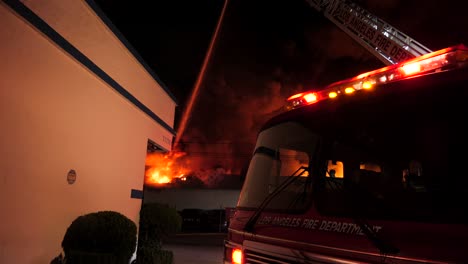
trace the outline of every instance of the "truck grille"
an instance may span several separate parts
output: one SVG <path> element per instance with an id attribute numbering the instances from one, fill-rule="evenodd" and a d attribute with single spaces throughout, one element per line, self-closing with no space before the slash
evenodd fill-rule
<path id="1" fill-rule="evenodd" d="M 248 264 L 291 264 L 310 263 L 308 262 L 300 261 L 293 259 L 284 258 L 267 254 L 254 251 L 250 250 L 247 250 L 243 253 L 245 253 L 245 263 Z"/>

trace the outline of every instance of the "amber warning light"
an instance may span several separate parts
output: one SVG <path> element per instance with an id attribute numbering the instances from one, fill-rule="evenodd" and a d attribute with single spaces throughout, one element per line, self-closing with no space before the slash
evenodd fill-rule
<path id="1" fill-rule="evenodd" d="M 243 264 L 243 254 L 242 250 L 237 248 L 232 251 L 232 264 Z"/>
<path id="2" fill-rule="evenodd" d="M 431 73 L 443 71 L 465 66 L 468 56 L 468 48 L 464 45 L 460 45 L 444 49 L 421 56 L 413 59 L 408 60 L 399 64 L 393 65 L 369 72 L 363 73 L 353 78 L 334 83 L 318 91 L 310 91 L 297 94 L 289 97 L 286 102 L 286 109 L 289 110 L 308 105 L 327 99 L 333 99 L 345 94 L 352 94 L 356 91 L 363 90 L 371 90 L 377 85 L 406 79 Z"/>

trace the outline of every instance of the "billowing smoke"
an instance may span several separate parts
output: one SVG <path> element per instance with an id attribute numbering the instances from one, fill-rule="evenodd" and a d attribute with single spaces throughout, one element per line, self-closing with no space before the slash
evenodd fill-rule
<path id="1" fill-rule="evenodd" d="M 176 146 L 175 153 L 186 152 L 182 157 L 170 156 L 176 163 L 208 185 L 214 185 L 221 174 L 242 174 L 255 145 L 255 138 L 262 124 L 281 109 L 285 99 L 292 94 L 309 89 L 315 89 L 341 79 L 352 77 L 362 72 L 384 66 L 378 60 L 367 52 L 363 47 L 308 5 L 307 1 L 272 0 L 230 0 L 217 42 L 187 127 L 181 138 L 181 144 Z M 181 113 L 185 104 L 209 43 L 209 39 L 224 1 L 188 1 L 181 5 L 179 1 L 143 1 L 137 5 L 130 5 L 123 1 L 96 0 L 98 3 L 150 66 L 175 94 L 181 105 L 177 112 Z M 435 50 L 460 43 L 468 44 L 466 11 L 468 2 L 453 0 L 422 1 L 418 0 L 352 0 L 429 48 Z M 172 173 L 174 177 L 180 176 L 177 171 Z M 176 118 L 176 129 L 180 118 Z M 153 14 L 158 9 L 158 15 Z"/>
<path id="2" fill-rule="evenodd" d="M 305 16 L 311 15 L 311 21 L 324 24 L 320 26 L 309 23 L 302 24 L 301 28 L 295 29 L 297 21 L 278 21 L 273 13 L 266 23 L 248 24 L 249 19 L 256 20 L 256 13 L 239 17 L 227 17 L 206 75 L 180 144 L 177 149 L 185 152 L 192 158 L 194 169 L 200 171 L 223 169 L 226 173 L 241 174 L 245 168 L 254 147 L 256 137 L 261 127 L 268 119 L 282 111 L 286 98 L 294 94 L 305 90 L 319 87 L 342 78 L 351 77 L 367 66 L 370 70 L 379 62 L 373 58 L 361 47 L 319 15 L 310 10 Z"/>
<path id="3" fill-rule="evenodd" d="M 249 2 L 249 8 L 245 8 L 245 3 L 241 1 L 230 3 L 230 10 L 242 10 L 242 16 L 231 14 L 226 17 L 214 52 L 192 113 L 178 149 L 186 152 L 191 161 L 194 174 L 208 184 L 216 184 L 217 174 L 242 174 L 254 147 L 256 135 L 263 124 L 271 117 L 281 111 L 286 98 L 293 94 L 309 89 L 317 89 L 335 81 L 355 76 L 362 72 L 385 66 L 353 39 L 305 3 L 297 2 L 286 5 L 282 1 Z M 417 3 L 393 0 L 375 2 L 369 1 L 356 1 L 361 5 L 405 32 L 416 32 L 413 38 L 418 39 L 421 29 L 428 30 L 421 25 L 405 25 L 416 13 L 406 15 L 407 21 L 395 19 L 396 13 L 390 10 L 405 10 L 405 5 L 414 7 Z M 421 42 L 431 48 L 437 48 L 437 40 L 430 43 Z M 262 20 L 257 19 L 261 9 Z M 262 5 L 269 5 L 263 10 Z M 431 34 L 425 31 L 426 36 Z"/>

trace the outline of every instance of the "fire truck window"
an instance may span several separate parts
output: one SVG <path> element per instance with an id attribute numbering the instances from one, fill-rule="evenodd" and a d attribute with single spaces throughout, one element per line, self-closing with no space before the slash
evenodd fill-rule
<path id="1" fill-rule="evenodd" d="M 274 191 L 286 181 L 292 177 L 300 177 L 292 184 L 290 184 L 284 189 L 283 194 L 279 194 L 279 196 L 286 196 L 290 195 L 294 196 L 294 193 L 297 191 L 295 186 L 299 186 L 305 183 L 307 175 L 308 177 L 309 175 L 308 167 L 309 163 L 309 158 L 307 153 L 291 149 L 280 148 L 279 152 L 279 159 L 276 165 L 277 172 L 271 177 L 268 186 L 268 193 L 272 193 Z"/>
<path id="2" fill-rule="evenodd" d="M 281 148 L 279 152 L 280 154 L 281 167 L 280 176 L 285 176 L 298 175 L 296 171 L 302 167 L 308 167 L 309 159 L 307 153 L 300 151 L 289 149 Z M 301 177 L 307 177 L 309 174 L 307 170 L 300 174 Z"/>
<path id="3" fill-rule="evenodd" d="M 381 173 L 382 171 L 381 166 L 377 164 L 369 162 L 361 162 L 360 165 L 360 170 L 372 171 L 377 173 Z"/>
<path id="4" fill-rule="evenodd" d="M 279 189 L 278 188 L 293 178 L 295 179 L 290 183 L 286 185 L 284 189 L 273 198 L 270 206 L 271 208 L 286 209 L 293 209 L 298 206 L 303 206 L 303 202 L 306 201 L 305 197 L 300 197 L 311 193 L 307 191 L 308 184 L 309 168 L 309 157 L 307 153 L 297 150 L 284 148 L 280 148 L 279 153 L 278 172 L 270 178 L 270 183 L 268 187 L 269 194 Z"/>
<path id="5" fill-rule="evenodd" d="M 267 129 L 260 133 L 255 151 L 248 168 L 245 181 L 239 198 L 238 207 L 254 208 L 258 207 L 270 195 L 275 193 L 264 209 L 266 210 L 285 211 L 292 211 L 303 210 L 309 205 L 312 198 L 312 181 L 310 177 L 311 171 L 310 163 L 316 150 L 318 140 L 318 136 L 305 127 L 294 122 L 287 122 Z M 278 188 L 281 186 L 285 188 Z M 281 191 L 275 192 L 280 189 Z"/>
<path id="6" fill-rule="evenodd" d="M 418 192 L 423 192 L 427 191 L 425 184 L 425 179 L 423 173 L 423 168 L 421 162 L 420 162 L 416 160 L 411 160 L 408 164 L 407 169 L 406 167 L 403 171 L 402 184 L 404 188 Z"/>
<path id="7" fill-rule="evenodd" d="M 337 178 L 344 178 L 344 171 L 343 162 L 339 161 L 328 160 L 328 164 L 326 177 Z"/>
<path id="8" fill-rule="evenodd" d="M 357 126 L 352 122 L 332 131 L 341 131 L 329 139 L 329 151 L 324 153 L 328 172 L 339 171 L 333 164 L 332 160 L 343 162 L 343 183 L 325 174 L 323 183 L 317 187 L 317 207 L 324 215 L 349 216 L 356 216 L 368 219 L 398 219 L 407 220 L 422 219 L 429 221 L 459 222 L 468 219 L 468 210 L 467 203 L 462 201 L 466 190 L 467 177 L 460 170 L 467 144 L 466 129 L 461 124 L 462 112 L 455 112 L 460 118 L 447 119 L 446 115 L 433 108 L 407 106 L 408 107 L 390 115 L 378 117 L 368 116 L 366 121 Z M 326 131 L 322 134 L 332 134 Z"/>
<path id="9" fill-rule="evenodd" d="M 317 204 L 320 211 L 325 214 L 338 215 L 347 215 L 353 211 L 357 205 L 359 209 L 364 208 L 375 211 L 375 201 L 382 197 L 383 189 L 385 182 L 383 161 L 373 148 L 368 148 L 369 144 L 365 145 L 361 142 L 358 142 L 333 140 L 330 146 L 329 158 L 326 162 L 327 169 L 323 183 L 318 190 L 318 199 Z M 371 136 L 373 135 L 364 130 L 367 135 Z"/>

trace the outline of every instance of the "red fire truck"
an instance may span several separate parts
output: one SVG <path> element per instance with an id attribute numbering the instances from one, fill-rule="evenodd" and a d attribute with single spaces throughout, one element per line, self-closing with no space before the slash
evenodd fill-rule
<path id="1" fill-rule="evenodd" d="M 468 49 L 462 45 L 424 55 L 400 64 L 390 66 L 333 84 L 324 90 L 307 92 L 292 96 L 287 100 L 289 110 L 269 120 L 260 131 L 235 213 L 231 220 L 225 245 L 225 263 L 383 263 L 468 263 L 468 205 L 465 199 L 468 186 L 468 178 L 464 169 L 468 147 L 465 104 L 468 97 Z"/>
<path id="2" fill-rule="evenodd" d="M 231 219 L 224 248 L 224 264 L 271 263 L 468 263 L 468 204 L 465 199 L 468 188 L 468 176 L 464 170 L 468 148 L 467 109 L 465 105 L 468 95 L 468 50 L 463 44 L 397 62 L 391 62 L 389 66 L 329 85 L 323 89 L 292 95 L 287 101 L 286 111 L 270 119 L 260 131 L 234 215 Z"/>

